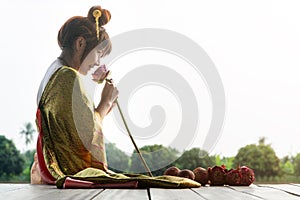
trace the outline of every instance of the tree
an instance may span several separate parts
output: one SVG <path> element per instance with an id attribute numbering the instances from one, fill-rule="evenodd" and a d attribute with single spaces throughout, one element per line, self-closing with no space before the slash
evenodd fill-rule
<path id="1" fill-rule="evenodd" d="M 168 147 L 164 147 L 163 145 L 159 145 L 155 144 L 156 145 L 148 145 L 141 148 L 140 149 L 141 152 L 148 166 L 152 172 L 153 175 L 162 175 L 165 170 L 178 158 L 178 151 L 172 148 Z M 136 151 L 134 151 L 131 157 L 131 172 L 138 173 L 145 173 L 146 171 Z"/>
<path id="2" fill-rule="evenodd" d="M 189 150 L 184 152 L 180 157 L 174 164 L 181 169 L 188 169 L 192 170 L 196 168 L 196 167 L 200 167 L 207 168 L 215 165 L 215 158 L 211 156 L 210 157 L 207 151 L 201 150 L 198 148 L 193 148 Z"/>
<path id="3" fill-rule="evenodd" d="M 125 154 L 124 152 L 117 148 L 115 144 L 113 143 L 106 143 L 105 145 L 107 158 L 108 166 L 110 169 L 116 172 L 123 172 L 128 171 L 129 167 L 129 165 L 130 157 Z"/>
<path id="4" fill-rule="evenodd" d="M 253 169 L 257 177 L 273 177 L 281 174 L 280 173 L 279 159 L 276 155 L 270 144 L 266 145 L 265 142 L 265 138 L 261 138 L 258 145 L 253 144 L 247 145 L 246 146 L 239 149 L 238 153 L 235 158 L 233 163 L 235 167 L 239 166 L 246 165 Z"/>
<path id="5" fill-rule="evenodd" d="M 16 175 L 21 174 L 23 170 L 24 160 L 20 154 L 20 153 L 16 148 L 13 142 L 5 137 L 0 135 L 0 176 L 2 180 L 5 179 L 7 180 L 7 177 L 11 175 Z"/>
<path id="6" fill-rule="evenodd" d="M 293 175 L 294 173 L 293 157 L 286 156 L 281 159 L 280 160 L 280 167 L 282 171 L 283 175 Z"/>
<path id="7" fill-rule="evenodd" d="M 31 167 L 34 161 L 34 155 L 36 152 L 36 150 L 27 150 L 27 151 L 21 154 L 21 155 L 23 158 L 25 162 L 23 166 L 24 166 L 23 169 L 22 173 L 18 176 L 18 181 L 21 182 L 30 182 L 30 177 Z"/>
<path id="8" fill-rule="evenodd" d="M 296 176 L 300 176 L 300 153 L 299 153 L 294 157 L 293 161 L 294 171 Z"/>
<path id="9" fill-rule="evenodd" d="M 23 137 L 24 134 L 25 138 L 25 142 L 26 146 L 32 142 L 33 140 L 33 135 L 35 131 L 35 129 L 33 127 L 32 123 L 28 122 L 26 123 L 25 123 L 20 132 L 20 133 Z"/>

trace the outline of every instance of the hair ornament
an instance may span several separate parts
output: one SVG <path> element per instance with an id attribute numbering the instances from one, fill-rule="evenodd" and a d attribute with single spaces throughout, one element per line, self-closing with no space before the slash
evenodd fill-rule
<path id="1" fill-rule="evenodd" d="M 97 39 L 99 40 L 99 18 L 100 18 L 102 14 L 100 10 L 96 9 L 98 10 L 94 10 L 93 13 L 94 18 L 95 16 L 96 26 Z"/>

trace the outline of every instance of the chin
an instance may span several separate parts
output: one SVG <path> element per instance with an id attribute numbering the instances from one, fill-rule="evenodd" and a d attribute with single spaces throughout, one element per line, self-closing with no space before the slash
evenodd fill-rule
<path id="1" fill-rule="evenodd" d="M 84 71 L 79 71 L 80 74 L 85 76 L 89 73 L 86 71 L 82 72 Z"/>

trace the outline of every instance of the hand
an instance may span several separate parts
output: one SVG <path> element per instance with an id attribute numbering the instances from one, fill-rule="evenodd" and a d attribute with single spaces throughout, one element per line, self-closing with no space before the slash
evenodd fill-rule
<path id="1" fill-rule="evenodd" d="M 108 70 L 107 69 L 105 64 L 103 65 L 102 65 L 97 69 L 95 71 L 92 75 L 94 81 L 99 82 L 97 83 L 102 83 L 108 75 L 110 71 Z"/>
<path id="2" fill-rule="evenodd" d="M 103 89 L 101 97 L 101 100 L 97 108 L 96 109 L 100 114 L 100 115 L 102 118 L 106 116 L 112 109 L 115 106 L 117 98 L 119 93 L 118 89 L 114 86 L 112 79 L 111 81 L 106 81 L 106 82 Z"/>
<path id="3" fill-rule="evenodd" d="M 101 100 L 101 101 L 105 101 L 110 104 L 112 104 L 117 98 L 119 93 L 117 88 L 115 86 L 112 79 L 111 79 L 107 81 L 106 81 L 105 85 L 102 91 Z"/>

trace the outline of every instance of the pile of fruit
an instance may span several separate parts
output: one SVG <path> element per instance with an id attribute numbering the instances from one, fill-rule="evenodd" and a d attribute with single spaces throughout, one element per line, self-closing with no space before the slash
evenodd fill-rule
<path id="1" fill-rule="evenodd" d="M 204 185 L 208 184 L 212 186 L 221 186 L 225 185 L 238 186 L 248 186 L 253 183 L 255 179 L 254 172 L 252 169 L 246 166 L 239 167 L 236 169 L 232 169 L 228 170 L 223 164 L 222 166 L 218 166 L 210 167 L 207 169 L 200 167 L 195 168 L 193 171 L 186 169 L 181 170 L 177 167 L 173 166 L 167 169 L 164 173 L 164 175 L 169 175 L 183 177 L 188 178 L 194 180 L 198 182 L 202 185 L 204 186 Z"/>

